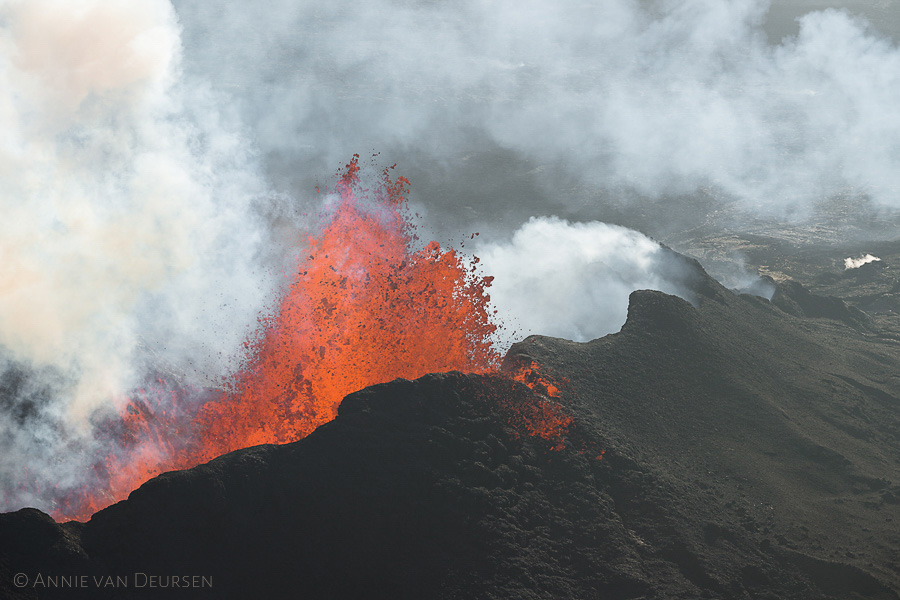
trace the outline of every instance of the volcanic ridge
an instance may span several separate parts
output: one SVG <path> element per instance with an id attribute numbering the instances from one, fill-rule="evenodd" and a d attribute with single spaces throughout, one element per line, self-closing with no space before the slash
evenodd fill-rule
<path id="1" fill-rule="evenodd" d="M 620 332 L 584 344 L 536 335 L 512 346 L 501 367 L 509 375 L 535 369 L 531 387 L 505 374 L 444 373 L 370 386 L 343 399 L 337 417 L 298 442 L 239 449 L 192 469 L 163 473 L 86 522 L 58 523 L 35 508 L 0 515 L 0 598 L 572 598 L 897 599 L 900 593 L 900 339 L 840 300 L 815 295 L 796 283 L 778 282 L 772 301 L 728 290 L 706 274 L 697 262 L 671 253 L 691 273 L 694 302 L 650 290 L 631 294 L 627 321 Z M 547 429 L 533 417 L 539 413 L 562 424 L 557 435 L 533 435 Z M 82 575 L 90 576 L 84 588 L 70 583 Z"/>

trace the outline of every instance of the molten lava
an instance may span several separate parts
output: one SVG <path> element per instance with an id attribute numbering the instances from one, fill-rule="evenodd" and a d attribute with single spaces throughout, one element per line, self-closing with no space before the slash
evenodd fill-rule
<path id="1" fill-rule="evenodd" d="M 533 390 L 537 392 L 553 398 L 559 398 L 561 395 L 559 388 L 552 380 L 541 372 L 540 366 L 534 360 L 529 364 L 521 366 L 511 375 L 513 379 L 528 386 Z"/>
<path id="2" fill-rule="evenodd" d="M 511 373 L 512 379 L 526 385 L 537 393 L 530 401 L 513 404 L 505 403 L 504 412 L 507 420 L 514 432 L 539 437 L 555 444 L 553 450 L 561 450 L 565 444 L 565 437 L 573 423 L 573 418 L 565 408 L 558 402 L 561 397 L 559 386 L 549 377 L 542 372 L 540 366 L 532 360 L 529 364 L 523 365 Z"/>
<path id="3" fill-rule="evenodd" d="M 308 243 L 308 258 L 298 265 L 297 274 L 275 317 L 266 323 L 264 335 L 252 346 L 252 362 L 233 378 L 234 393 L 224 401 L 207 404 L 197 417 L 206 459 L 234 449 L 262 443 L 283 443 L 299 439 L 336 416 L 339 403 L 350 392 L 397 378 L 413 379 L 432 372 L 455 370 L 482 372 L 495 368 L 499 357 L 488 340 L 497 327 L 491 322 L 486 291 L 492 278 L 476 276 L 453 250 L 442 251 L 435 241 L 418 251 L 412 249 L 415 239 L 404 213 L 407 180 L 401 177 L 392 182 L 386 169 L 382 185 L 371 198 L 360 186 L 356 156 L 336 187 L 340 200 L 331 221 Z"/>
<path id="4" fill-rule="evenodd" d="M 246 344 L 247 364 L 226 382 L 225 391 L 186 388 L 159 378 L 132 396 L 119 416 L 95 424 L 100 443 L 111 449 L 95 466 L 88 483 L 75 492 L 57 490 L 55 518 L 86 520 L 91 514 L 123 498 L 147 480 L 164 471 L 189 468 L 233 450 L 264 443 L 288 443 L 302 438 L 336 416 L 339 403 L 347 394 L 373 384 L 453 370 L 472 372 L 496 371 L 500 357 L 489 341 L 497 328 L 492 321 L 487 290 L 493 278 L 480 276 L 453 250 L 443 251 L 435 241 L 418 250 L 405 199 L 409 184 L 402 176 L 393 181 L 387 168 L 375 190 L 362 188 L 357 155 L 353 157 L 336 185 L 337 205 L 317 234 L 307 240 L 303 259 L 297 262 L 293 279 L 273 313 L 261 317 L 259 330 Z M 559 388 L 532 363 L 507 376 L 528 385 L 536 393 L 527 401 L 498 400 L 496 405 L 516 435 L 539 436 L 561 449 L 573 419 L 559 403 Z"/>
<path id="5" fill-rule="evenodd" d="M 105 423 L 117 448 L 95 466 L 95 482 L 59 500 L 55 518 L 86 520 L 93 512 L 123 498 L 148 479 L 164 471 L 195 466 L 228 451 L 264 443 L 285 443 L 300 439 L 335 417 L 343 396 L 372 384 L 452 370 L 483 372 L 497 368 L 499 356 L 489 341 L 496 328 L 488 308 L 490 277 L 479 277 L 454 250 L 443 251 L 435 241 L 418 250 L 406 208 L 407 179 L 391 179 L 387 168 L 377 189 L 366 190 L 360 184 L 358 156 L 354 156 L 336 185 L 337 207 L 317 235 L 309 238 L 304 258 L 296 266 L 296 274 L 274 314 L 261 318 L 259 335 L 247 342 L 248 362 L 228 383 L 227 389 L 192 411 L 182 399 L 189 394 L 183 389 L 170 389 L 163 380 L 151 395 L 144 391 L 127 404 L 118 424 Z"/>

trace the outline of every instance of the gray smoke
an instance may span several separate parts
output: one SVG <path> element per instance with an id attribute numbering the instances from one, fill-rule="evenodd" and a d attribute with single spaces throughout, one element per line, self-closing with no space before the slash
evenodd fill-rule
<path id="1" fill-rule="evenodd" d="M 613 0 L 591 4 L 564 1 L 424 2 L 378 0 L 362 3 L 271 0 L 260 5 L 182 1 L 177 4 L 185 29 L 189 69 L 206 75 L 240 99 L 242 112 L 264 154 L 269 175 L 279 185 L 303 188 L 311 179 L 331 172 L 352 152 L 377 149 L 408 168 L 428 210 L 449 231 L 458 226 L 495 228 L 510 232 L 533 213 L 656 225 L 640 207 L 674 203 L 694 217 L 725 205 L 747 214 L 799 220 L 810 218 L 829 196 L 851 197 L 872 211 L 898 208 L 900 118 L 894 108 L 900 89 L 900 53 L 895 44 L 853 14 L 835 9 L 805 14 L 797 25 L 797 34 L 771 43 L 765 31 L 768 3 L 762 0 Z"/>
<path id="2" fill-rule="evenodd" d="M 240 123 L 220 94 L 201 82 L 182 78 L 180 24 L 168 0 L 31 0 L 0 2 L 0 324 L 0 509 L 30 503 L 49 510 L 47 492 L 53 485 L 64 489 L 89 471 L 98 442 L 92 435 L 92 417 L 123 405 L 130 390 L 144 383 L 149 373 L 175 365 L 180 378 L 200 383 L 216 380 L 242 358 L 239 350 L 263 305 L 272 298 L 280 279 L 270 225 L 278 214 L 301 221 L 268 192 L 257 161 L 243 137 Z M 38 499 L 19 485 L 29 480 L 46 494 Z"/>

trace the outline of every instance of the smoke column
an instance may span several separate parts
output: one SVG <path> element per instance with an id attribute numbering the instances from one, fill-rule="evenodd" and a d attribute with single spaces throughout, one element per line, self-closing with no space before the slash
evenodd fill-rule
<path id="1" fill-rule="evenodd" d="M 269 251 L 259 243 L 272 244 L 266 224 L 270 219 L 257 208 L 267 192 L 238 125 L 219 96 L 207 87 L 181 77 L 180 26 L 172 6 L 165 0 L 31 0 L 0 2 L 0 349 L 0 477 L 6 505 L 43 504 L 23 489 L 18 497 L 8 497 L 18 482 L 29 481 L 65 486 L 87 469 L 96 442 L 90 437 L 90 420 L 97 410 L 112 409 L 149 373 L 173 365 L 180 377 L 199 382 L 213 380 L 231 367 L 259 309 L 276 288 Z"/>

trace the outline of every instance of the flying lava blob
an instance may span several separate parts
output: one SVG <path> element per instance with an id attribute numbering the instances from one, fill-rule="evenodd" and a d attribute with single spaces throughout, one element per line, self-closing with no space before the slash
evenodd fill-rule
<path id="1" fill-rule="evenodd" d="M 357 154 L 340 177 L 335 189 L 336 206 L 318 233 L 308 239 L 304 254 L 276 310 L 259 318 L 259 330 L 246 343 L 248 356 L 244 367 L 230 377 L 222 391 L 198 390 L 175 386 L 162 379 L 133 395 L 116 419 L 98 424 L 110 452 L 94 466 L 91 482 L 71 493 L 58 493 L 54 518 L 86 520 L 95 511 L 124 498 L 147 479 L 168 470 L 189 468 L 236 449 L 264 443 L 285 443 L 299 440 L 335 417 L 342 397 L 366 386 L 399 378 L 413 379 L 428 373 L 449 371 L 484 372 L 497 369 L 500 357 L 489 341 L 495 330 L 487 290 L 492 282 L 453 249 L 444 250 L 434 241 L 419 249 L 405 200 L 410 184 L 403 176 L 392 180 L 388 168 L 372 190 L 362 186 Z"/>

